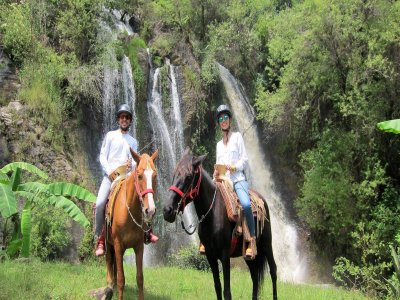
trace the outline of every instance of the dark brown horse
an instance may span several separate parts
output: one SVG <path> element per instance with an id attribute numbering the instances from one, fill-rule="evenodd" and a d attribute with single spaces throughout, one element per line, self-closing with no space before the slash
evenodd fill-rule
<path id="1" fill-rule="evenodd" d="M 144 231 L 146 230 L 144 226 L 144 221 L 152 218 L 155 211 L 154 200 L 154 189 L 157 172 L 155 168 L 154 161 L 158 154 L 158 150 L 150 156 L 147 154 L 140 155 L 131 150 L 132 155 L 137 165 L 135 170 L 126 179 L 122 184 L 114 203 L 113 217 L 111 227 L 108 227 L 106 242 L 107 285 L 106 292 L 106 299 L 112 299 L 113 289 L 117 283 L 118 291 L 118 299 L 123 299 L 123 291 L 125 284 L 125 279 L 123 267 L 123 256 L 126 249 L 133 248 L 135 253 L 136 261 L 136 278 L 138 290 L 138 299 L 144 299 L 143 286 L 144 281 L 143 274 Z"/>
<path id="2" fill-rule="evenodd" d="M 164 204 L 164 219 L 169 222 L 174 222 L 177 214 L 183 211 L 185 205 L 193 201 L 199 221 L 198 231 L 200 240 L 204 245 L 206 250 L 206 256 L 212 270 L 214 281 L 215 290 L 218 300 L 222 299 L 222 292 L 218 266 L 218 259 L 222 263 L 224 283 L 223 299 L 231 299 L 230 280 L 230 257 L 237 257 L 242 255 L 242 246 L 237 247 L 231 255 L 231 240 L 233 231 L 235 224 L 229 221 L 223 199 L 218 191 L 216 191 L 216 186 L 207 172 L 203 170 L 201 165 L 206 156 L 195 157 L 187 150 L 181 159 L 178 163 L 174 173 L 170 196 Z M 272 249 L 272 241 L 269 211 L 266 203 L 264 199 L 266 214 L 265 226 L 257 240 L 257 249 L 258 253 L 254 260 L 246 260 L 251 276 L 253 282 L 252 299 L 257 299 L 259 291 L 263 281 L 266 268 L 268 263 L 272 280 L 273 294 L 273 299 L 277 300 L 277 290 L 276 286 L 277 276 L 277 270 Z M 242 238 L 238 242 L 239 246 L 242 242 Z"/>

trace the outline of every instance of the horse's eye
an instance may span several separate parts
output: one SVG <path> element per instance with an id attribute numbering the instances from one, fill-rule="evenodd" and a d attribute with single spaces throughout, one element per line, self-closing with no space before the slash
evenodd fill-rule
<path id="1" fill-rule="evenodd" d="M 139 174 L 138 177 L 139 180 L 142 180 L 143 179 L 143 175 L 141 174 Z"/>

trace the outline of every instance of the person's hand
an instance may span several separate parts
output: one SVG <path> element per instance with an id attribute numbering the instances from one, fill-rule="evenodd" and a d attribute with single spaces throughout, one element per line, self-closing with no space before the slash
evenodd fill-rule
<path id="1" fill-rule="evenodd" d="M 125 165 L 126 165 L 127 170 L 130 170 L 132 166 L 132 159 L 128 159 Z"/>
<path id="2" fill-rule="evenodd" d="M 236 167 L 233 165 L 226 165 L 228 171 L 232 172 L 230 173 L 235 173 L 236 171 Z"/>
<path id="3" fill-rule="evenodd" d="M 116 172 L 112 171 L 114 172 L 111 172 L 108 176 L 108 177 L 112 183 L 116 178 L 117 176 Z"/>

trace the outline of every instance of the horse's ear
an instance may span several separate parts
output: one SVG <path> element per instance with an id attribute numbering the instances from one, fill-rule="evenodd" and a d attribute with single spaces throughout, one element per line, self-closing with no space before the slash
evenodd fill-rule
<path id="1" fill-rule="evenodd" d="M 154 161 L 158 156 L 159 152 L 158 148 L 151 156 L 151 159 Z"/>
<path id="2" fill-rule="evenodd" d="M 193 160 L 192 164 L 194 168 L 196 168 L 204 161 L 207 156 L 207 154 L 197 157 L 194 157 Z"/>
<path id="3" fill-rule="evenodd" d="M 140 155 L 131 148 L 130 149 L 131 154 L 137 165 L 139 164 L 140 159 Z"/>

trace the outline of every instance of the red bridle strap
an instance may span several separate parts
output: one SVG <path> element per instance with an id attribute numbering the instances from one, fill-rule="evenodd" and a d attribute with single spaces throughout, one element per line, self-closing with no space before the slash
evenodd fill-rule
<path id="1" fill-rule="evenodd" d="M 196 174 L 199 173 L 199 177 L 197 183 L 195 187 L 191 186 L 187 193 L 186 194 L 176 186 L 170 186 L 169 190 L 176 192 L 181 198 L 180 202 L 183 202 L 182 211 L 186 205 L 186 198 L 188 197 L 193 200 L 198 194 L 199 193 L 202 176 L 201 167 L 200 165 L 196 170 L 195 172 Z"/>
<path id="2" fill-rule="evenodd" d="M 146 194 L 150 193 L 154 194 L 154 190 L 152 189 L 145 189 L 145 190 L 141 192 L 141 195 L 143 198 Z"/>
<path id="3" fill-rule="evenodd" d="M 174 186 L 170 186 L 169 190 L 171 190 L 175 192 L 182 197 L 184 197 L 184 193 L 178 188 Z"/>

